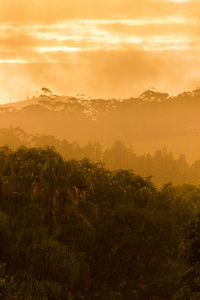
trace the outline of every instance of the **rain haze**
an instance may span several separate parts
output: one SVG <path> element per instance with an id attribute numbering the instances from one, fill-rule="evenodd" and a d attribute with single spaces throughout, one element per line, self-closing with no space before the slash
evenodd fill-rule
<path id="1" fill-rule="evenodd" d="M 200 300 L 200 0 L 0 0 L 0 299 L 53 300 Z"/>

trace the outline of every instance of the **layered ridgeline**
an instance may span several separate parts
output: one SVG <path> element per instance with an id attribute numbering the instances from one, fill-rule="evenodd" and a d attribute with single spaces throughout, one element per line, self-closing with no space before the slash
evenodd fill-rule
<path id="1" fill-rule="evenodd" d="M 81 146 L 78 142 L 73 142 L 71 143 L 65 139 L 61 140 L 51 135 L 37 134 L 29 134 L 20 128 L 9 127 L 11 128 L 4 128 L 0 129 L 0 146 L 7 145 L 11 146 L 12 149 L 16 149 L 21 146 L 34 147 L 44 147 L 47 145 L 55 148 L 55 150 L 61 154 L 65 160 L 74 159 L 81 160 L 79 159 L 88 158 L 93 162 L 103 162 L 108 170 L 125 169 L 130 169 L 144 177 L 152 176 L 152 180 L 159 188 L 164 184 L 171 182 L 176 185 L 179 184 L 188 183 L 196 185 L 200 185 L 200 161 L 199 159 L 189 164 L 186 155 L 181 154 L 176 158 L 173 153 L 165 148 L 157 150 L 153 153 L 140 154 L 136 154 L 134 146 L 127 146 L 121 141 L 116 141 L 109 147 L 102 147 L 100 143 L 96 142 L 93 143 L 89 142 L 85 146 Z M 182 150 L 184 154 L 184 148 Z"/>
<path id="2" fill-rule="evenodd" d="M 200 189 L 190 185 L 178 186 L 174 187 L 169 184 L 158 190 L 149 179 L 145 179 L 130 170 L 109 171 L 100 163 L 92 163 L 87 159 L 66 161 L 50 147 L 42 148 L 31 148 L 21 147 L 15 151 L 7 147 L 0 147 L 0 299 L 69 300 L 86 299 L 134 300 L 151 299 L 159 300 L 180 299 L 199 299 L 199 255 L 200 247 L 199 238 L 200 218 L 198 214 L 200 207 Z"/>
<path id="3" fill-rule="evenodd" d="M 82 144 L 89 142 L 99 141 L 103 146 L 109 146 L 116 140 L 120 140 L 126 144 L 133 144 L 149 142 L 153 141 L 154 143 L 164 139 L 169 143 L 169 139 L 181 139 L 188 138 L 184 145 L 188 145 L 188 139 L 195 136 L 200 136 L 200 123 L 199 119 L 200 111 L 200 87 L 192 92 L 185 92 L 176 96 L 171 96 L 166 93 L 161 93 L 154 90 L 148 90 L 137 98 L 122 99 L 90 99 L 83 95 L 77 95 L 77 97 L 58 96 L 54 94 L 46 88 L 41 89 L 42 94 L 38 97 L 15 103 L 0 106 L 0 128 L 11 126 L 20 127 L 30 133 L 50 134 L 62 139 L 66 139 L 70 142 L 77 141 Z"/>

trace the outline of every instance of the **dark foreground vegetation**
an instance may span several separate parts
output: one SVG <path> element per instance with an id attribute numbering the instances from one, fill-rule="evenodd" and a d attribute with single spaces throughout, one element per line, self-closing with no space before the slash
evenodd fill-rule
<path id="1" fill-rule="evenodd" d="M 0 299 L 23 299 L 48 300 L 65 299 L 72 300 L 85 299 L 89 300 L 98 299 L 122 300 L 135 299 L 167 299 L 199 299 L 200 295 L 199 285 L 200 281 L 199 265 L 200 261 L 200 217 L 198 213 L 200 206 L 200 188 L 190 185 L 174 186 L 170 184 L 164 185 L 161 189 L 157 189 L 149 178 L 144 178 L 136 174 L 131 170 L 121 170 L 110 171 L 106 169 L 102 163 L 93 163 L 88 159 L 66 161 L 52 148 L 31 148 L 21 147 L 14 151 L 7 147 L 0 147 L 0 293 Z"/>

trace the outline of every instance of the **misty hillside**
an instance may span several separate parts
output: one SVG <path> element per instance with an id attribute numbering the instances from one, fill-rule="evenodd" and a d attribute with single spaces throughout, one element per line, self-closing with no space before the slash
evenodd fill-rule
<path id="1" fill-rule="evenodd" d="M 77 97 L 60 96 L 54 95 L 47 88 L 43 88 L 40 96 L 25 101 L 3 105 L 0 108 L 0 127 L 19 126 L 28 132 L 33 133 L 37 133 L 52 134 L 59 138 L 65 138 L 71 141 L 78 141 L 82 143 L 97 141 L 105 145 L 109 145 L 115 140 L 119 139 L 126 143 L 131 143 L 172 138 L 196 136 L 200 135 L 200 123 L 199 119 L 200 107 L 200 89 L 198 88 L 191 92 L 184 92 L 176 96 L 170 96 L 166 93 L 160 93 L 149 89 L 137 98 L 122 99 L 88 99 L 83 95 L 77 95 Z"/>
<path id="2" fill-rule="evenodd" d="M 105 149 L 97 142 L 93 143 L 89 143 L 81 147 L 78 142 L 70 143 L 66 140 L 61 140 L 49 135 L 32 135 L 28 134 L 20 128 L 4 128 L 0 129 L 0 147 L 7 148 L 9 144 L 10 149 L 18 149 L 21 147 L 51 147 L 57 151 L 65 160 L 74 159 L 80 160 L 86 158 L 90 160 L 94 163 L 102 162 L 109 170 L 126 169 L 130 169 L 139 174 L 145 177 L 152 177 L 152 181 L 159 187 L 172 181 L 175 185 L 187 183 L 198 185 L 200 184 L 200 160 L 195 161 L 191 166 L 188 164 L 186 156 L 182 154 L 176 159 L 171 152 L 170 152 L 165 148 L 155 151 L 153 155 L 149 153 L 140 155 L 137 155 L 131 146 L 128 147 L 120 141 L 115 141 L 112 146 Z"/>

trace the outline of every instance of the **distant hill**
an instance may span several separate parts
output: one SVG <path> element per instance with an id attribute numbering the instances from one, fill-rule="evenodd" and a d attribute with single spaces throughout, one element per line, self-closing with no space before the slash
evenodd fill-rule
<path id="1" fill-rule="evenodd" d="M 6 104 L 0 106 L 0 128 L 4 128 L 12 126 L 22 128 L 29 133 L 50 134 L 62 139 L 64 138 L 72 142 L 77 141 L 82 144 L 96 141 L 100 142 L 103 146 L 110 146 L 114 140 L 120 140 L 126 144 L 133 144 L 151 142 L 164 140 L 194 137 L 200 138 L 200 87 L 191 92 L 184 92 L 176 96 L 171 96 L 167 93 L 161 93 L 154 90 L 148 90 L 143 93 L 137 98 L 132 97 L 127 99 L 94 99 L 88 98 L 84 95 L 78 95 L 75 97 L 54 95 L 50 90 L 43 88 L 40 96 L 14 103 Z"/>

